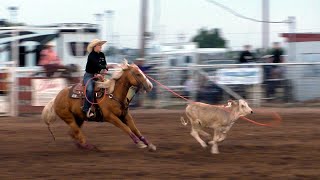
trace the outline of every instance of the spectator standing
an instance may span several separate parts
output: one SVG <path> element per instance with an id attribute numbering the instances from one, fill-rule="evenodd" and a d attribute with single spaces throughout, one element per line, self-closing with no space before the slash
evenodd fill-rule
<path id="1" fill-rule="evenodd" d="M 253 53 L 251 51 L 251 47 L 250 45 L 246 45 L 245 44 L 244 49 L 240 54 L 239 61 L 239 63 L 246 63 L 255 62 L 255 59 Z"/>
<path id="2" fill-rule="evenodd" d="M 196 84 L 192 76 L 188 76 L 190 77 L 185 81 L 184 86 L 184 94 L 186 97 L 190 97 L 192 92 L 194 92 L 198 89 L 197 88 Z"/>
<path id="3" fill-rule="evenodd" d="M 274 99 L 276 94 L 276 89 L 280 84 L 283 77 L 284 67 L 277 65 L 270 65 L 272 66 L 267 66 L 266 69 L 268 73 L 266 81 L 266 86 L 267 84 L 266 90 L 266 94 L 267 98 L 272 99 Z M 282 48 L 281 47 L 279 42 L 274 42 L 273 45 L 271 52 L 271 56 L 268 59 L 269 63 L 283 63 L 284 61 L 283 56 L 284 52 Z"/>
<path id="4" fill-rule="evenodd" d="M 282 48 L 281 47 L 279 42 L 274 42 L 273 44 L 272 53 L 273 59 L 273 63 L 282 63 L 284 62 L 283 55 L 284 52 Z"/>
<path id="5" fill-rule="evenodd" d="M 245 44 L 244 49 L 240 54 L 239 61 L 239 63 L 251 63 L 255 62 L 255 58 L 252 52 L 251 51 L 251 47 L 252 49 L 251 45 L 246 45 Z M 246 92 L 248 87 L 246 86 L 248 85 L 239 84 L 236 88 L 236 90 L 234 91 L 236 91 L 244 98 L 246 98 L 247 94 Z M 242 65 L 241 67 L 243 67 Z"/>

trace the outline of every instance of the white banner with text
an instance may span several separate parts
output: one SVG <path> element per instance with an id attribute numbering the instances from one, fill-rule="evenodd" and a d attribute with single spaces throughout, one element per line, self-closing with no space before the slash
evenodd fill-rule
<path id="1" fill-rule="evenodd" d="M 216 73 L 216 79 L 218 84 L 248 84 L 246 85 L 253 84 L 258 84 L 262 83 L 263 77 L 263 73 L 262 68 L 226 68 L 224 69 L 218 69 Z"/>
<path id="2" fill-rule="evenodd" d="M 67 83 L 65 79 L 61 78 L 55 78 L 51 79 L 32 79 L 31 83 L 32 87 L 32 106 L 44 106 L 53 98 L 64 88 L 67 87 Z"/>

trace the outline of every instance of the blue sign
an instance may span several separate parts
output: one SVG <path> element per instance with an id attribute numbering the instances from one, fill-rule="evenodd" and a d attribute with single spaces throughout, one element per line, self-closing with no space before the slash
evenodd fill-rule
<path id="1" fill-rule="evenodd" d="M 218 69 L 216 73 L 216 79 L 218 84 L 258 84 L 262 83 L 263 74 L 261 68 L 231 68 L 229 69 Z"/>

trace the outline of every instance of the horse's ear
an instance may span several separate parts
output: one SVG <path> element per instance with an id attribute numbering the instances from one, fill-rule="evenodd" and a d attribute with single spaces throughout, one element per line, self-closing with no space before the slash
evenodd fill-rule
<path id="1" fill-rule="evenodd" d="M 135 63 L 131 63 L 131 65 L 129 66 L 134 67 L 138 67 Z"/>
<path id="2" fill-rule="evenodd" d="M 128 68 L 127 67 L 123 62 L 120 66 L 120 68 L 124 70 Z"/>
<path id="3" fill-rule="evenodd" d="M 128 60 L 124 58 L 123 63 L 123 64 L 128 65 L 129 65 L 128 62 Z"/>
<path id="4" fill-rule="evenodd" d="M 129 65 L 127 60 L 125 59 L 124 59 L 120 66 L 123 70 L 128 69 Z"/>

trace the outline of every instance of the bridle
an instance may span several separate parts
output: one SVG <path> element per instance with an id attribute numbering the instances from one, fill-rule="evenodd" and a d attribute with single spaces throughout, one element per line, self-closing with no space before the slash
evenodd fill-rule
<path id="1" fill-rule="evenodd" d="M 132 99 L 130 99 L 126 98 L 125 102 L 120 101 L 119 99 L 112 94 L 109 94 L 109 98 L 114 100 L 119 103 L 121 107 L 124 111 L 122 115 L 123 116 L 124 116 L 128 113 L 127 112 L 129 106 L 129 102 L 130 103 Z M 146 89 L 148 88 L 148 84 L 146 80 L 145 82 L 140 81 L 136 74 L 134 73 L 132 69 L 129 70 L 131 74 L 135 79 L 138 83 L 139 84 L 136 88 L 132 88 L 135 89 L 135 93 L 136 93 L 141 89 L 139 88 L 144 87 Z M 144 73 L 141 71 L 140 69 L 141 73 Z"/>
<path id="2" fill-rule="evenodd" d="M 134 73 L 132 69 L 130 69 L 130 72 L 135 79 L 138 83 L 139 85 L 137 91 L 142 87 L 140 86 L 143 86 L 145 90 L 146 89 L 148 88 L 148 84 L 146 80 L 145 82 L 140 81 L 136 74 Z M 141 71 L 140 69 L 141 73 L 144 73 Z"/>

